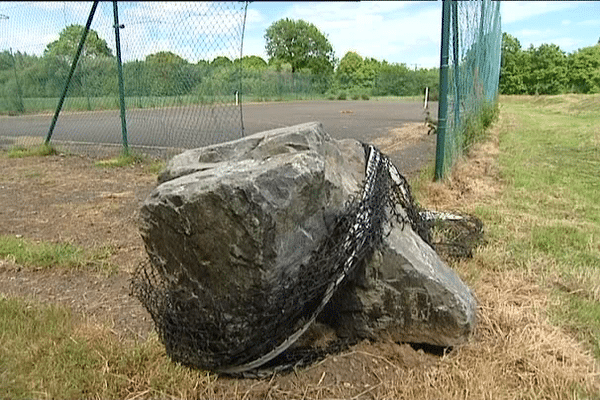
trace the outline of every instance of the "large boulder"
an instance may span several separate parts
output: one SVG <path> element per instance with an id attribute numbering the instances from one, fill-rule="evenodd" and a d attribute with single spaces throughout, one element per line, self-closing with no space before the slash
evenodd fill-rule
<path id="1" fill-rule="evenodd" d="M 320 123 L 310 123 L 260 133 L 235 141 L 187 151 L 173 158 L 159 177 L 159 184 L 143 203 L 141 231 L 151 264 L 134 278 L 134 292 L 150 312 L 169 354 L 174 360 L 198 367 L 236 373 L 259 367 L 288 349 L 317 317 L 335 327 L 340 336 L 352 339 L 390 335 L 396 340 L 452 347 L 467 340 L 475 324 L 476 303 L 471 291 L 440 258 L 417 229 L 418 215 L 403 202 L 394 202 L 393 190 L 380 191 L 378 203 L 364 198 L 374 187 L 364 179 L 375 174 L 365 166 L 379 154 L 356 140 L 335 140 L 325 133 Z M 388 186 L 405 192 L 409 187 L 400 188 L 388 174 L 375 180 L 375 186 Z M 392 167 L 384 155 L 378 165 Z M 381 204 L 381 208 L 369 211 L 369 204 Z"/>

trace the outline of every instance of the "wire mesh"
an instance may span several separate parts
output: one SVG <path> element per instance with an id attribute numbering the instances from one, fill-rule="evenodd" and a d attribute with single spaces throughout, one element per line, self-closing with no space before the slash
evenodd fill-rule
<path id="1" fill-rule="evenodd" d="M 151 263 L 142 265 L 136 271 L 132 280 L 132 292 L 148 310 L 168 354 L 173 360 L 189 366 L 234 374 L 248 373 L 260 376 L 262 372 L 269 373 L 275 368 L 282 370 L 313 361 L 327 353 L 317 349 L 292 347 L 295 342 L 317 317 L 338 289 L 348 282 L 358 269 L 364 268 L 393 226 L 410 226 L 427 243 L 431 242 L 430 224 L 420 216 L 421 210 L 413 199 L 408 182 L 396 169 L 388 158 L 373 146 L 364 144 L 366 162 L 363 186 L 358 196 L 349 198 L 343 210 L 332 219 L 329 232 L 307 261 L 301 260 L 278 278 L 269 280 L 246 293 L 237 291 L 218 296 L 212 288 L 192 277 L 182 268 L 172 275 L 166 272 L 168 262 L 160 256 L 151 257 Z M 339 341 L 327 351 L 337 351 L 345 344 Z"/>
<path id="2" fill-rule="evenodd" d="M 129 146 L 164 148 L 192 148 L 239 138 L 243 135 L 241 103 L 235 98 L 241 89 L 241 59 L 246 7 L 246 2 L 118 2 L 118 12 Z M 0 125 L 0 136 L 29 136 L 42 137 L 46 135 L 91 8 L 92 2 L 5 2 L 0 5 L 0 101 L 0 117 L 8 122 Z M 53 142 L 72 142 L 121 145 L 121 123 L 120 119 L 113 2 L 99 2 L 84 49 L 78 63 L 52 138 Z"/>
<path id="3" fill-rule="evenodd" d="M 447 171 L 469 146 L 479 139 L 485 126 L 493 115 L 497 102 L 502 38 L 500 10 L 500 3 L 487 0 L 472 0 L 470 1 L 453 1 L 450 16 L 449 55 L 448 88 L 448 110 L 446 118 L 446 130 L 443 171 Z"/>

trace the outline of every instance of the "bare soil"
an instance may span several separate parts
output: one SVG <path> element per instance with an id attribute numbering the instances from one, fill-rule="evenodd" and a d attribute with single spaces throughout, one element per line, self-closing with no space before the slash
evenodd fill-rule
<path id="1" fill-rule="evenodd" d="M 137 216 L 140 203 L 155 185 L 156 177 L 145 172 L 142 165 L 118 168 L 102 168 L 94 166 L 94 160 L 87 156 L 56 156 L 13 158 L 0 157 L 0 234 L 56 243 L 70 243 L 90 250 L 108 248 L 111 254 L 108 262 L 117 266 L 116 272 L 69 270 L 61 268 L 25 268 L 15 264 L 10 260 L 0 260 L 0 292 L 10 296 L 31 297 L 44 303 L 54 302 L 68 306 L 77 314 L 108 324 L 120 336 L 135 334 L 145 336 L 152 328 L 149 316 L 136 300 L 129 296 L 129 278 L 134 268 L 146 258 L 142 240 L 137 231 Z"/>

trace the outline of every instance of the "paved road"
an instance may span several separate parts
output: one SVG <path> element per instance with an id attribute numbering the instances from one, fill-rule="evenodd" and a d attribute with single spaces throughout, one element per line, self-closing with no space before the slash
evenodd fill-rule
<path id="1" fill-rule="evenodd" d="M 401 126 L 407 122 L 417 122 L 425 120 L 421 103 L 383 100 L 372 101 L 312 101 L 244 104 L 242 110 L 246 135 L 270 129 L 313 121 L 321 121 L 326 131 L 336 138 L 354 138 L 365 141 L 385 134 L 389 129 Z M 190 107 L 177 107 L 179 108 L 131 110 L 127 111 L 128 121 L 129 140 L 132 145 L 159 146 L 179 145 L 183 143 L 174 143 L 171 132 L 184 130 L 181 136 L 185 138 L 188 130 L 191 141 L 202 140 L 197 131 L 204 131 L 208 122 L 224 125 L 226 120 L 238 113 L 237 108 L 204 109 L 200 110 Z M 52 140 L 65 140 L 96 143 L 121 143 L 121 125 L 118 111 L 100 111 L 96 112 L 64 113 L 60 115 Z M 12 137 L 17 136 L 46 136 L 52 117 L 51 115 L 27 115 L 14 117 L 0 117 L 0 136 Z M 238 136 L 237 132 L 228 137 L 208 137 L 209 141 L 229 140 Z M 431 104 L 431 110 L 437 113 L 437 104 Z M 237 122 L 231 125 L 231 130 L 236 130 Z"/>
<path id="2" fill-rule="evenodd" d="M 328 133 L 336 139 L 351 138 L 367 142 L 386 135 L 390 129 L 402 126 L 408 122 L 423 122 L 425 117 L 421 102 L 382 100 L 358 101 L 326 101 L 315 101 L 244 104 L 242 108 L 245 135 L 276 128 L 314 121 L 320 121 Z M 179 107 L 160 109 L 127 110 L 128 141 L 131 146 L 152 146 L 182 148 L 191 148 L 240 138 L 239 108 L 233 106 L 216 108 L 206 107 L 201 108 L 189 107 Z M 60 115 L 52 139 L 57 143 L 64 141 L 121 144 L 121 124 L 118 110 L 92 112 L 64 113 Z M 0 117 L 0 145 L 10 145 L 15 137 L 22 136 L 45 137 L 53 115 L 27 115 L 11 117 L 6 116 Z M 413 156 L 421 156 L 420 164 L 431 159 L 432 139 L 429 145 L 412 151 Z M 417 162 L 397 155 L 396 159 L 410 167 Z M 430 103 L 433 118 L 437 116 L 437 103 Z M 228 136 L 222 132 L 231 132 Z"/>
<path id="3" fill-rule="evenodd" d="M 319 121 L 323 123 L 325 131 L 335 138 L 353 138 L 367 142 L 377 137 L 385 135 L 390 129 L 402 126 L 408 122 L 423 122 L 425 117 L 421 103 L 413 102 L 398 102 L 385 100 L 387 101 L 319 101 L 244 105 L 243 110 L 245 130 L 248 135 L 259 131 L 313 121 Z M 437 115 L 437 103 L 430 106 L 434 108 Z"/>

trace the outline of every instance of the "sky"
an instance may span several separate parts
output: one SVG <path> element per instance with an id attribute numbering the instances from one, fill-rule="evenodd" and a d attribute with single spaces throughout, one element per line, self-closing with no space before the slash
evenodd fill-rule
<path id="1" fill-rule="evenodd" d="M 341 59 L 347 51 L 354 51 L 363 56 L 419 68 L 438 67 L 440 57 L 441 1 L 399 1 L 317 2 L 297 1 L 279 2 L 256 1 L 248 3 L 242 55 L 257 55 L 266 59 L 264 33 L 271 24 L 282 18 L 301 19 L 314 24 L 328 38 L 334 49 L 337 58 Z M 244 2 L 238 2 L 226 7 L 218 2 L 169 3 L 147 2 L 119 2 L 119 20 L 126 25 L 121 31 L 123 60 L 140 59 L 154 52 L 165 50 L 172 51 L 191 62 L 223 55 L 234 58 L 239 55 L 236 45 L 241 37 L 241 18 Z M 517 38 L 524 49 L 544 43 L 554 43 L 567 53 L 598 43 L 600 36 L 600 1 L 501 1 L 501 30 Z M 0 52 L 10 48 L 41 56 L 47 44 L 57 39 L 61 30 L 70 23 L 85 24 L 92 2 L 2 2 L 0 4 Z M 112 2 L 100 2 L 92 27 L 114 49 L 114 38 Z"/>

